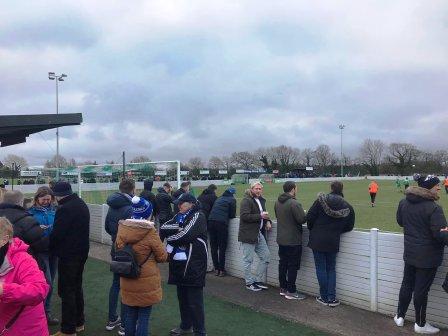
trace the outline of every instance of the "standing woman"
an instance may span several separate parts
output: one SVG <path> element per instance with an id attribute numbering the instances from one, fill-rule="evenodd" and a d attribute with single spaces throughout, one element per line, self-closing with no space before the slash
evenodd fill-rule
<path id="1" fill-rule="evenodd" d="M 43 302 L 48 291 L 48 285 L 42 273 L 38 267 L 37 263 L 27 251 L 29 246 L 19 239 L 13 237 L 13 228 L 9 220 L 4 217 L 0 217 L 0 331 L 7 330 L 4 334 L 6 336 L 48 336 L 49 334 L 44 311 Z"/>
<path id="2" fill-rule="evenodd" d="M 157 263 L 165 262 L 168 256 L 166 251 L 152 222 L 148 220 L 152 215 L 152 205 L 143 198 L 134 196 L 132 200 L 133 214 L 132 219 L 121 220 L 119 223 L 116 241 L 116 247 L 120 249 L 129 244 L 132 248 L 136 256 L 136 260 L 141 267 L 140 277 L 133 279 L 121 277 L 120 284 L 122 301 L 125 306 L 125 319 L 124 324 L 126 336 L 145 336 L 149 335 L 149 321 L 153 305 L 160 302 L 162 298 L 161 278 L 159 269 Z"/>
<path id="3" fill-rule="evenodd" d="M 397 314 L 394 318 L 395 324 L 401 328 L 404 324 L 404 319 L 413 295 L 414 302 L 416 321 L 414 327 L 415 333 L 432 334 L 440 331 L 426 322 L 426 310 L 429 290 L 433 282 L 438 268 L 442 264 L 447 223 L 442 208 L 435 201 L 439 199 L 440 179 L 433 175 L 424 176 L 417 174 L 413 178 L 419 185 L 409 187 L 405 192 L 405 198 L 400 201 L 396 215 L 398 224 L 403 227 L 404 235 L 404 253 L 403 257 L 405 264 L 402 284 L 400 290 Z"/>
<path id="4" fill-rule="evenodd" d="M 331 192 L 327 195 L 320 193 L 317 199 L 307 213 L 307 226 L 310 231 L 310 235 L 308 247 L 312 249 L 315 262 L 316 272 L 320 290 L 320 296 L 316 298 L 317 302 L 330 307 L 335 307 L 340 304 L 336 297 L 336 256 L 339 251 L 340 239 L 341 234 L 353 230 L 355 219 L 355 214 L 352 207 L 343 197 L 343 183 L 336 181 L 331 183 Z"/>
<path id="5" fill-rule="evenodd" d="M 28 211 L 39 224 L 44 231 L 43 236 L 49 236 L 53 229 L 56 210 L 54 206 L 55 201 L 52 190 L 46 186 L 40 186 L 38 189 L 34 197 L 33 206 Z M 48 284 L 51 287 L 45 302 L 45 309 L 48 325 L 58 325 L 59 320 L 51 315 L 51 298 L 53 290 L 53 285 L 57 270 L 58 258 L 47 251 L 48 252 L 41 252 L 39 255 L 40 260 L 42 260 L 44 267 L 44 274 Z"/>

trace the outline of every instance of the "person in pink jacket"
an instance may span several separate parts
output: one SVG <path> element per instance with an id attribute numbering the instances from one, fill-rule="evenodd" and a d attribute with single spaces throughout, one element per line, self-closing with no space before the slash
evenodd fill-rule
<path id="1" fill-rule="evenodd" d="M 49 290 L 49 287 L 42 272 L 33 257 L 27 253 L 28 247 L 24 242 L 17 238 L 13 238 L 13 229 L 11 223 L 4 217 L 0 217 L 0 336 L 48 336 L 49 332 L 43 303 Z"/>

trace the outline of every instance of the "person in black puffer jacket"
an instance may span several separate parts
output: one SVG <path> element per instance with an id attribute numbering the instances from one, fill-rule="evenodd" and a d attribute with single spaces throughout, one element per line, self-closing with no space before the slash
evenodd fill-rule
<path id="1" fill-rule="evenodd" d="M 200 203 L 200 208 L 201 210 L 204 214 L 207 220 L 208 220 L 210 212 L 211 211 L 214 204 L 217 199 L 216 192 L 217 188 L 216 185 L 212 184 L 205 189 L 197 199 Z"/>
<path id="2" fill-rule="evenodd" d="M 34 217 L 30 214 L 22 207 L 24 196 L 20 191 L 7 191 L 4 195 L 3 203 L 0 206 L 0 217 L 5 217 L 12 223 L 14 231 L 14 236 L 25 242 L 29 247 L 30 254 L 35 258 L 39 266 L 43 271 L 45 269 L 43 261 L 38 257 L 42 253 L 48 253 L 49 249 L 49 236 L 44 235 L 44 231 Z"/>
<path id="3" fill-rule="evenodd" d="M 158 207 L 156 201 L 156 197 L 154 193 L 152 192 L 153 184 L 153 180 L 151 179 L 147 179 L 145 180 L 144 181 L 144 189 L 140 194 L 140 196 L 152 204 L 153 210 L 153 216 L 156 218 L 159 212 Z"/>
<path id="4" fill-rule="evenodd" d="M 414 177 L 419 186 L 412 186 L 406 189 L 405 198 L 400 201 L 397 211 L 397 222 L 404 230 L 404 253 L 403 257 L 405 264 L 402 284 L 400 290 L 397 315 L 393 318 L 398 327 L 403 326 L 406 313 L 413 294 L 416 320 L 414 327 L 415 332 L 431 334 L 440 331 L 426 322 L 426 309 L 429 290 L 433 282 L 438 268 L 442 262 L 444 250 L 444 246 L 447 242 L 447 222 L 442 209 L 435 201 L 439 199 L 440 181 L 437 177 L 432 175 L 424 176 L 417 174 Z"/>
<path id="5" fill-rule="evenodd" d="M 125 178 L 119 183 L 119 192 L 116 192 L 108 197 L 107 202 L 109 209 L 106 216 L 105 223 L 105 230 L 111 237 L 113 243 L 112 247 L 115 243 L 118 229 L 118 224 L 120 220 L 130 219 L 133 215 L 132 202 L 132 198 L 135 192 L 135 184 L 134 180 Z M 113 280 L 109 292 L 109 305 L 108 322 L 105 328 L 109 331 L 120 327 L 120 323 L 124 322 L 125 313 L 124 305 L 121 305 L 121 317 L 118 316 L 117 311 L 118 300 L 120 289 L 120 278 L 118 274 L 113 273 Z M 113 247 L 111 250 L 111 257 L 113 252 Z"/>
<path id="6" fill-rule="evenodd" d="M 162 187 L 158 188 L 158 193 L 155 199 L 158 210 L 158 216 L 157 220 L 160 226 L 161 225 L 174 217 L 172 206 L 173 198 L 170 193 L 172 189 L 171 185 L 167 182 Z"/>
<path id="7" fill-rule="evenodd" d="M 307 214 L 307 226 L 310 232 L 309 243 L 308 245 L 313 251 L 317 276 L 320 289 L 320 296 L 316 299 L 319 303 L 333 307 L 339 306 L 339 302 L 336 298 L 336 257 L 339 250 L 340 240 L 341 234 L 353 230 L 355 219 L 355 214 L 352 207 L 343 197 L 343 183 L 336 181 L 331 183 L 331 192 L 327 195 L 320 193 L 317 200 L 312 205 Z"/>
<path id="8" fill-rule="evenodd" d="M 215 201 L 210 213 L 208 221 L 208 228 L 210 239 L 211 253 L 215 270 L 215 274 L 218 276 L 226 276 L 225 267 L 225 257 L 228 239 L 228 226 L 229 220 L 236 217 L 236 200 L 234 196 L 236 189 L 232 187 L 230 187 L 223 193 L 224 194 Z"/>
<path id="9" fill-rule="evenodd" d="M 203 299 L 203 288 L 205 285 L 205 280 L 207 265 L 207 239 L 206 220 L 204 215 L 199 209 L 199 205 L 195 197 L 189 193 L 185 193 L 175 202 L 179 209 L 179 213 L 171 220 L 163 224 L 160 229 L 160 234 L 162 241 L 166 238 L 167 242 L 167 250 L 169 254 L 169 276 L 168 283 L 177 286 L 177 290 L 181 319 L 181 323 L 179 327 L 171 330 L 170 335 L 181 335 L 194 332 L 195 335 L 206 335 Z"/>

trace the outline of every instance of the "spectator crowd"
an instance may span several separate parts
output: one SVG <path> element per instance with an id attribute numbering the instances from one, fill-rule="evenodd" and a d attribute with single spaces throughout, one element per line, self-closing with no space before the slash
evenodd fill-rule
<path id="1" fill-rule="evenodd" d="M 176 192 L 168 182 L 152 193 L 153 183 L 150 179 L 144 182 L 144 189 L 137 197 L 134 180 L 124 178 L 119 185 L 119 190 L 107 198 L 109 208 L 105 222 L 105 230 L 112 238 L 111 257 L 111 285 L 109 289 L 109 307 L 105 329 L 126 336 L 150 335 L 150 318 L 154 306 L 162 301 L 162 282 L 158 264 L 169 262 L 168 284 L 176 287 L 181 322 L 170 331 L 170 335 L 206 335 L 204 299 L 209 248 L 213 264 L 213 272 L 218 277 L 226 277 L 226 253 L 230 222 L 237 215 L 236 188 L 231 184 L 220 196 L 216 195 L 217 187 L 211 184 L 196 198 L 189 182 L 183 182 Z M 25 208 L 24 195 L 19 191 L 0 191 L 0 335 L 49 336 L 48 326 L 59 326 L 59 330 L 54 336 L 76 335 L 85 331 L 83 284 L 83 274 L 89 251 L 89 209 L 66 181 L 58 181 L 49 186 L 40 186 L 30 205 Z M 287 300 L 303 300 L 308 297 L 297 290 L 296 284 L 303 250 L 303 225 L 307 226 L 309 233 L 308 247 L 312 250 L 319 289 L 318 303 L 333 308 L 340 304 L 336 291 L 336 267 L 341 235 L 354 229 L 356 211 L 344 198 L 343 182 L 337 181 L 330 183 L 329 193 L 319 193 L 307 213 L 298 200 L 299 192 L 297 184 L 287 180 L 274 206 L 275 224 L 267 211 L 262 182 L 253 182 L 243 195 L 239 208 L 238 240 L 241 244 L 241 256 L 244 268 L 244 285 L 251 293 L 270 289 L 265 282 L 266 269 L 272 257 L 267 244 L 266 234 L 276 225 L 279 264 L 278 268 L 279 294 Z M 428 294 L 438 268 L 442 264 L 444 246 L 448 243 L 448 227 L 442 208 L 436 203 L 441 187 L 438 177 L 415 175 L 417 185 L 406 188 L 405 197 L 398 205 L 397 222 L 404 230 L 404 272 L 394 323 L 402 328 L 412 296 L 416 313 L 415 333 L 432 334 L 440 331 L 426 321 Z M 56 279 L 61 305 L 60 315 L 50 309 Z M 378 185 L 373 181 L 369 188 L 373 208 Z M 254 270 L 255 254 L 259 261 Z M 448 291 L 448 279 L 444 287 Z"/>

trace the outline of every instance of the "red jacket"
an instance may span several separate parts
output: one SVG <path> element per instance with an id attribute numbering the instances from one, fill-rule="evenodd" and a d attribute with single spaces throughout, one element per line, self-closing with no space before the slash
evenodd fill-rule
<path id="1" fill-rule="evenodd" d="M 3 292 L 0 296 L 0 331 L 3 330 L 4 326 L 12 319 L 22 306 L 26 306 L 13 326 L 3 335 L 7 336 L 49 336 L 46 317 L 43 304 L 49 289 L 49 287 L 42 272 L 38 267 L 36 261 L 27 253 L 28 247 L 24 242 L 17 238 L 14 238 L 6 255 L 5 261 L 0 266 L 0 283 L 3 283 Z"/>

